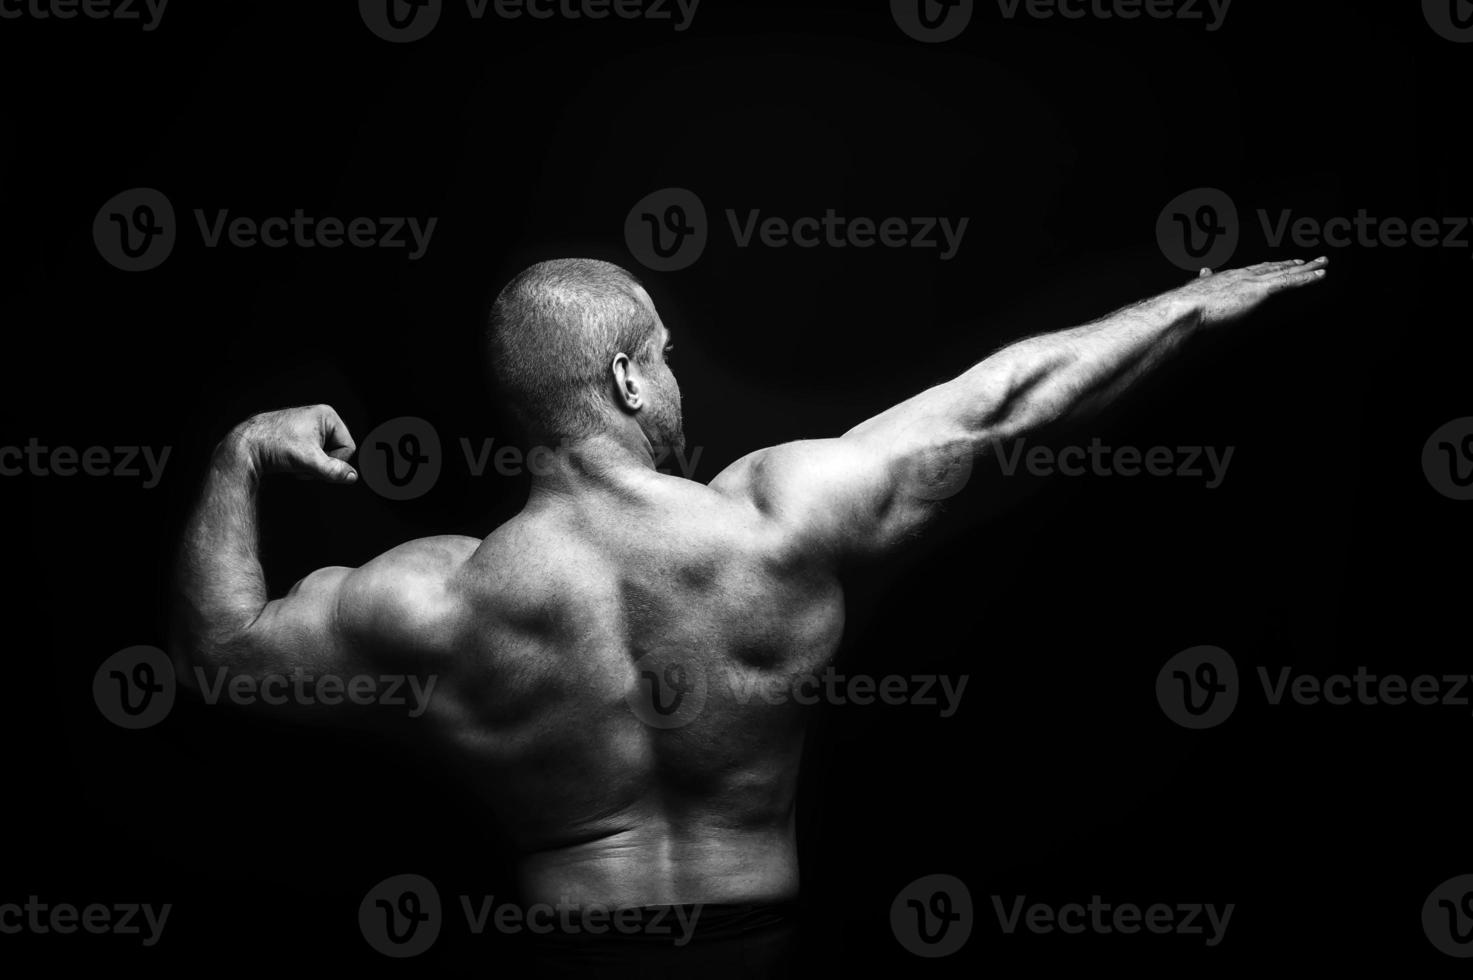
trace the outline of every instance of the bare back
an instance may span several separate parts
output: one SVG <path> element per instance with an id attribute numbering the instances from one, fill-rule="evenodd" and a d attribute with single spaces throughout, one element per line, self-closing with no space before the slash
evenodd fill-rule
<path id="1" fill-rule="evenodd" d="M 439 615 L 453 620 L 431 714 L 522 856 L 522 877 L 528 900 L 653 904 L 781 899 L 798 891 L 793 819 L 804 709 L 786 695 L 792 679 L 819 671 L 831 658 L 842 634 L 843 602 L 834 573 L 788 541 L 777 525 L 748 499 L 651 472 L 635 485 L 583 494 L 543 497 L 484 540 L 443 538 L 417 544 L 437 550 L 446 588 Z"/>

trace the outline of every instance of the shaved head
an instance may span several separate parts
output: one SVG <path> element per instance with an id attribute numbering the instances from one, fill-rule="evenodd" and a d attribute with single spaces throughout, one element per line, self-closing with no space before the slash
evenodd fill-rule
<path id="1" fill-rule="evenodd" d="M 592 259 L 561 259 L 537 263 L 518 274 L 499 294 L 493 306 L 486 335 L 491 374 L 496 385 L 527 434 L 542 438 L 581 437 L 608 427 L 613 409 L 610 364 L 622 352 L 637 364 L 648 364 L 660 355 L 663 328 L 639 280 L 617 265 Z"/>

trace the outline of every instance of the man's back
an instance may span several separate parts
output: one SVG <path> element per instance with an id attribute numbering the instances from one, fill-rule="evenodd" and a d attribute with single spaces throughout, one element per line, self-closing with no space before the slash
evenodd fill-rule
<path id="1" fill-rule="evenodd" d="M 832 657 L 842 633 L 843 600 L 833 571 L 803 552 L 749 498 L 651 472 L 582 493 L 543 495 L 486 539 L 438 538 L 405 545 L 403 558 L 427 558 L 423 614 L 435 619 L 432 659 L 438 677 L 430 713 L 438 733 L 453 745 L 474 784 L 523 856 L 523 883 L 530 901 L 567 899 L 615 904 L 759 901 L 796 895 L 797 871 L 792 825 L 795 784 L 802 745 L 802 707 L 783 695 L 791 678 L 816 672 Z"/>

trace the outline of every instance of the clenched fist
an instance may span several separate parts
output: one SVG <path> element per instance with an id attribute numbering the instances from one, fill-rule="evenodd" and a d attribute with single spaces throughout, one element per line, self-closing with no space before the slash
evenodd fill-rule
<path id="1" fill-rule="evenodd" d="M 316 405 L 268 412 L 253 417 L 236 428 L 227 441 L 233 451 L 257 473 L 284 472 L 305 479 L 321 479 L 329 482 L 349 484 L 357 480 L 357 472 L 347 461 L 356 452 L 356 446 L 345 424 L 329 405 Z"/>

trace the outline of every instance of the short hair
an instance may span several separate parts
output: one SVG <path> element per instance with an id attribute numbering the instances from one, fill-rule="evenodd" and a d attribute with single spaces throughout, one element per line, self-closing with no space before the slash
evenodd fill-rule
<path id="1" fill-rule="evenodd" d="M 485 333 L 492 380 L 526 434 L 538 437 L 577 437 L 607 427 L 608 393 L 613 385 L 608 371 L 615 355 L 622 352 L 640 364 L 650 363 L 656 351 L 657 318 L 635 292 L 640 281 L 616 264 L 590 259 L 563 259 L 540 262 L 520 272 L 502 289 L 493 304 Z"/>

